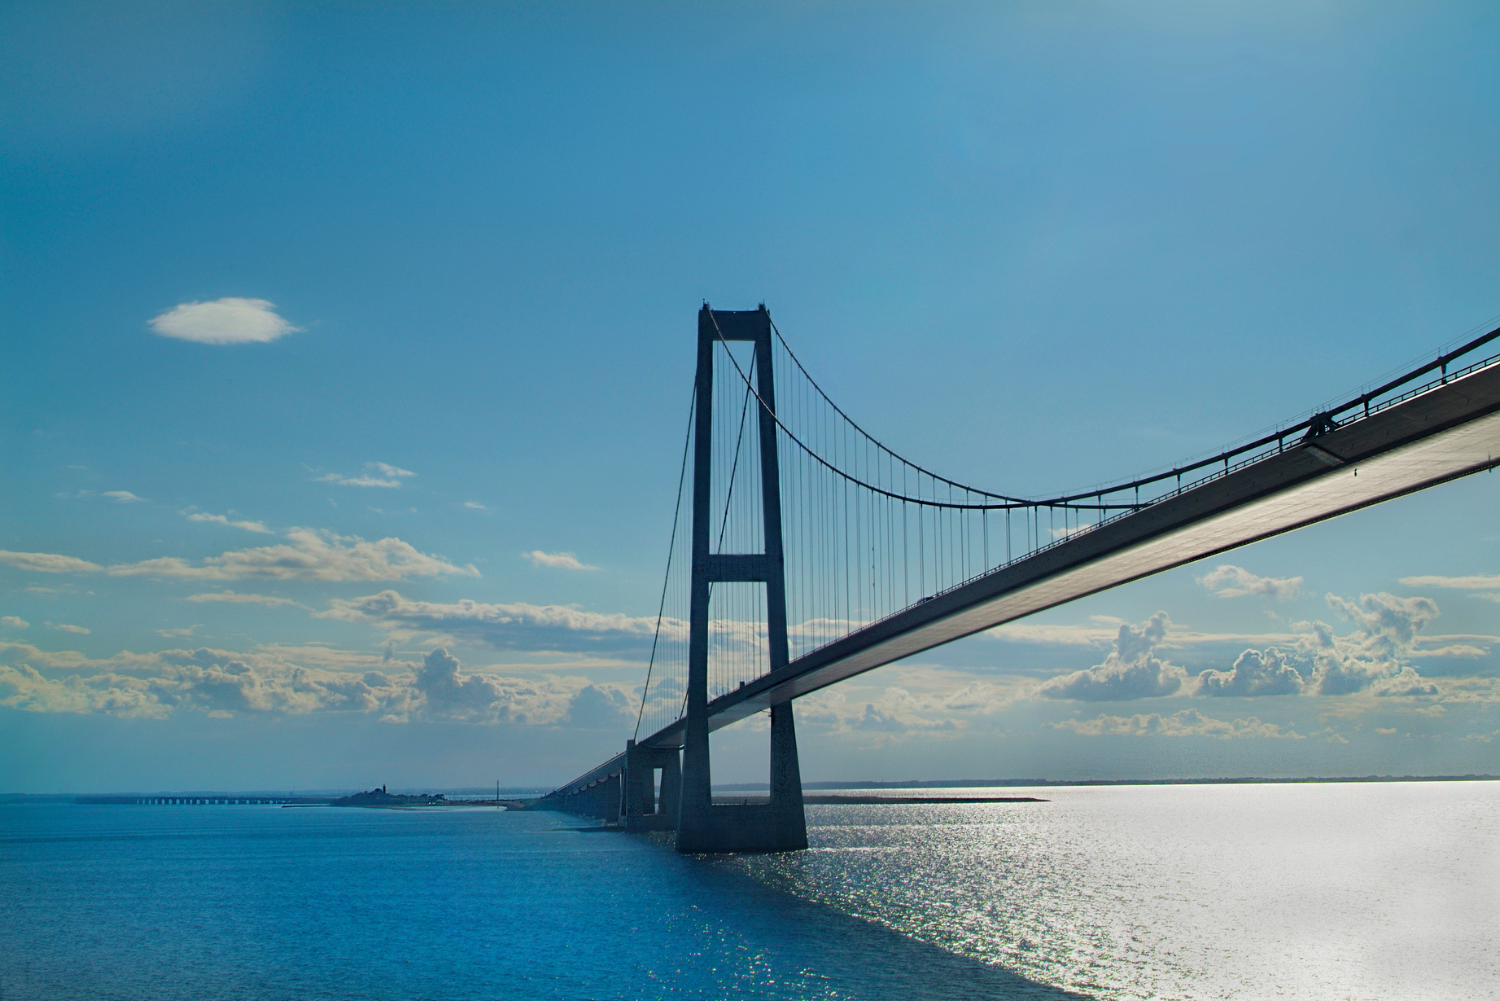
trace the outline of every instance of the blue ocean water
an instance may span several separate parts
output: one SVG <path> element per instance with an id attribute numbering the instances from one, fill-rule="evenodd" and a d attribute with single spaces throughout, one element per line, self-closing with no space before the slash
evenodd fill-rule
<path id="1" fill-rule="evenodd" d="M 588 829 L 567 815 L 475 809 L 377 810 L 243 806 L 90 806 L 44 801 L 0 805 L 0 998 L 24 998 L 782 998 L 1495 998 L 1500 986 L 1500 782 L 1040 789 L 1046 804 L 809 806 L 810 851 L 779 856 L 683 857 L 646 837 Z"/>
<path id="2" fill-rule="evenodd" d="M 617 832 L 576 830 L 581 821 L 560 814 L 468 809 L 429 810 L 293 809 L 251 806 L 88 806 L 50 803 L 0 806 L 0 997 L 8 999 L 605 998 L 885 998 L 1064 997 L 1007 972 L 771 888 L 721 860 L 684 857 L 642 838 Z"/>

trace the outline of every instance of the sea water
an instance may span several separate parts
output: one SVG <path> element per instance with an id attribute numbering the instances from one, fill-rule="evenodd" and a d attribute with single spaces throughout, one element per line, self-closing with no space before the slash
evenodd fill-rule
<path id="1" fill-rule="evenodd" d="M 0 804 L 0 998 L 777 998 L 1160 998 L 1455 999 L 1500 998 L 1500 782 L 1004 789 L 1045 798 L 1047 803 L 809 806 L 809 851 L 775 856 L 681 857 L 650 838 L 591 828 L 568 815 L 477 809 L 377 810 L 251 806 L 94 806 L 52 802 Z"/>

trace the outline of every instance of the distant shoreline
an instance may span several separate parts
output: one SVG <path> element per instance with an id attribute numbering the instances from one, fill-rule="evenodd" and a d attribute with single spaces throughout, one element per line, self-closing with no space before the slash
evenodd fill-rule
<path id="1" fill-rule="evenodd" d="M 1500 775 L 1466 774 L 1462 775 L 1438 775 L 1311 777 L 1282 778 L 1266 777 L 1049 780 L 1041 779 L 984 779 L 805 782 L 804 790 L 991 788 L 1036 788 L 1195 785 L 1370 783 L 1417 782 L 1500 781 Z M 0 793 L 0 803 L 52 801 L 85 801 L 132 796 L 199 796 L 213 798 L 269 798 L 294 799 L 306 802 L 328 802 L 345 794 L 344 790 L 305 794 L 189 790 L 180 792 L 68 793 Z M 503 789 L 501 803 L 527 800 L 550 791 L 541 787 Z M 715 783 L 715 791 L 751 791 L 768 789 L 767 783 Z M 495 805 L 492 793 L 488 799 L 449 799 L 452 805 Z M 471 787 L 443 791 L 450 797 L 476 794 Z"/>

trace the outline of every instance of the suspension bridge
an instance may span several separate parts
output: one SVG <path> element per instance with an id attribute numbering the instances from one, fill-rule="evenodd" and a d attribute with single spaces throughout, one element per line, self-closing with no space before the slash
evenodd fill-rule
<path id="1" fill-rule="evenodd" d="M 635 731 L 622 752 L 542 798 L 535 806 L 597 817 L 637 830 L 675 830 L 679 852 L 789 851 L 807 846 L 792 700 L 874 668 L 1086 595 L 1495 466 L 1500 458 L 1500 355 L 1485 356 L 1500 329 L 1491 330 L 1346 401 L 1223 452 L 1127 482 L 1041 499 L 995 493 L 943 477 L 883 445 L 833 402 L 797 359 L 766 310 L 722 311 L 704 305 L 698 316 L 697 367 L 657 626 Z M 765 803 L 715 804 L 711 792 L 710 732 L 766 710 L 770 717 L 770 796 Z"/>

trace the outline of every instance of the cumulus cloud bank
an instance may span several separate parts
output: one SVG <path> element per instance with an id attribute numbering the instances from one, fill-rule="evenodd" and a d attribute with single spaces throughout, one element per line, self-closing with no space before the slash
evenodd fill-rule
<path id="1" fill-rule="evenodd" d="M 1166 637 L 1167 616 L 1160 611 L 1141 627 L 1121 625 L 1113 650 L 1100 665 L 1050 679 L 1037 690 L 1040 697 L 1084 701 L 1109 701 L 1176 695 L 1215 697 L 1247 697 L 1293 695 L 1343 696 L 1366 691 L 1377 696 L 1415 697 L 1440 695 L 1438 685 L 1422 677 L 1409 661 L 1416 657 L 1468 657 L 1485 655 L 1486 649 L 1467 643 L 1434 648 L 1421 646 L 1423 629 L 1440 614 L 1436 603 L 1426 597 L 1402 598 L 1384 593 L 1361 595 L 1356 602 L 1330 593 L 1326 598 L 1328 605 L 1355 625 L 1354 632 L 1340 637 L 1324 622 L 1297 623 L 1285 646 L 1244 649 L 1228 669 L 1206 669 L 1190 680 L 1181 668 L 1157 657 L 1154 650 Z"/>
<path id="2" fill-rule="evenodd" d="M 1199 675 L 1198 694 L 1208 696 L 1246 696 L 1300 694 L 1305 686 L 1302 675 L 1277 648 L 1271 647 L 1262 651 L 1248 649 L 1241 653 L 1229 671 L 1207 670 Z"/>
<path id="3" fill-rule="evenodd" d="M 205 344 L 220 345 L 269 342 L 301 329 L 290 324 L 275 312 L 273 303 L 262 299 L 227 297 L 212 301 L 183 303 L 149 320 L 151 327 L 162 336 Z"/>
<path id="4" fill-rule="evenodd" d="M 1299 596 L 1303 577 L 1283 578 L 1261 577 L 1235 565 L 1220 565 L 1197 581 L 1220 598 L 1230 598 L 1246 596 L 1260 596 L 1282 601 L 1295 599 Z"/>
<path id="5" fill-rule="evenodd" d="M 374 714 L 394 723 L 420 719 L 448 719 L 481 723 L 616 728 L 633 715 L 629 690 L 576 677 L 514 678 L 483 671 L 464 671 L 459 661 L 442 648 L 431 651 L 417 664 L 382 662 L 378 657 L 314 648 L 286 650 L 269 648 L 243 654 L 206 648 L 146 654 L 123 653 L 97 661 L 72 652 L 50 653 L 25 644 L 0 643 L 0 705 L 31 712 L 106 713 L 111 715 L 161 718 L 180 711 L 197 711 L 216 716 L 250 713 L 356 712 Z"/>
<path id="6" fill-rule="evenodd" d="M 1187 675 L 1182 668 L 1154 656 L 1154 648 L 1164 640 L 1168 620 L 1165 612 L 1158 612 L 1140 627 L 1121 623 L 1116 636 L 1113 649 L 1099 665 L 1050 679 L 1041 686 L 1038 693 L 1045 698 L 1087 701 L 1120 701 L 1141 698 L 1173 695 L 1181 690 Z"/>
<path id="7" fill-rule="evenodd" d="M 1308 689 L 1320 695 L 1344 695 L 1367 690 L 1383 696 L 1436 695 L 1436 686 L 1422 679 L 1407 661 L 1413 654 L 1421 631 L 1440 614 L 1437 604 L 1427 597 L 1401 598 L 1385 593 L 1361 595 L 1357 602 L 1331 594 L 1325 597 L 1330 606 L 1357 626 L 1351 636 L 1334 636 L 1332 629 L 1322 622 L 1312 623 L 1309 644 L 1313 652 L 1314 670 Z"/>

